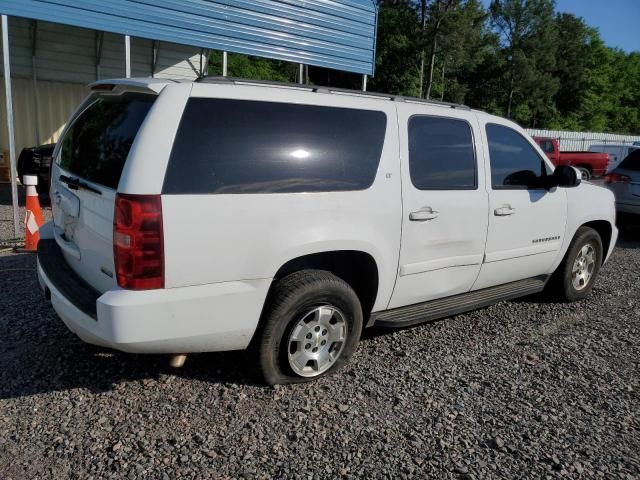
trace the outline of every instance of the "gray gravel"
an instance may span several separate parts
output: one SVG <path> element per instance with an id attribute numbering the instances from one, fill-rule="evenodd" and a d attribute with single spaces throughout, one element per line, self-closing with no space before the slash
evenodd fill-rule
<path id="1" fill-rule="evenodd" d="M 350 366 L 337 375 L 309 384 L 275 388 L 261 386 L 248 356 L 243 353 L 190 355 L 183 370 L 170 370 L 166 357 L 123 354 L 86 345 L 67 330 L 38 292 L 34 256 L 0 253 L 0 478 L 115 478 L 388 478 L 540 478 L 547 477 L 640 478 L 640 296 L 637 289 L 640 266 L 640 230 L 627 232 L 588 300 L 578 304 L 556 304 L 539 296 L 510 302 L 414 328 L 397 331 L 368 330 Z M 0 205 L 2 225 L 7 207 Z"/>

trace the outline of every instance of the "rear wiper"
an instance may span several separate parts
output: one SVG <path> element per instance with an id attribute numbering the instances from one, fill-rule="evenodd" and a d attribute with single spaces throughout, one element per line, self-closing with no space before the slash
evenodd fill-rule
<path id="1" fill-rule="evenodd" d="M 60 175 L 59 180 L 65 183 L 70 189 L 75 190 L 82 189 L 90 191 L 101 195 L 102 193 L 101 191 L 93 187 L 87 183 L 76 178 L 69 177 L 65 175 Z"/>

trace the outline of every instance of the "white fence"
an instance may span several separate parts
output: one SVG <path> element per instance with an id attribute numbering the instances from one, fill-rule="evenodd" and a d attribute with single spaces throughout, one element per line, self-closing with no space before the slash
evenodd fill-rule
<path id="1" fill-rule="evenodd" d="M 525 130 L 532 136 L 547 137 L 557 139 L 559 142 L 561 151 L 587 151 L 592 144 L 620 144 L 629 145 L 634 143 L 640 141 L 640 136 L 619 135 L 606 133 L 584 132 L 577 132 L 550 130 L 530 129 Z"/>

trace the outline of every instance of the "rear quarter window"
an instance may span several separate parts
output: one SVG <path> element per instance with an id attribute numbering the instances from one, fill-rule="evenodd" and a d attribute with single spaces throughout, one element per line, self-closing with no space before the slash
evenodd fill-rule
<path id="1" fill-rule="evenodd" d="M 205 98 L 192 98 L 187 103 L 172 150 L 164 181 L 163 194 L 199 194 L 280 193 L 361 190 L 371 186 L 375 178 L 385 137 L 386 115 L 379 111 L 269 102 Z"/>
<path id="2" fill-rule="evenodd" d="M 113 189 L 117 188 L 123 168 L 134 140 L 156 97 L 155 95 L 134 93 L 126 93 L 119 95 L 96 95 L 89 98 L 80 113 L 72 121 L 61 142 L 59 165 L 65 170 L 84 179 Z"/>

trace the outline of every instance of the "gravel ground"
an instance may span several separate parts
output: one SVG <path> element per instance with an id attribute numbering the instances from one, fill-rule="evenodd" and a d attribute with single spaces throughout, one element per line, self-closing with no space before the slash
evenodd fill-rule
<path id="1" fill-rule="evenodd" d="M 243 353 L 191 355 L 182 370 L 170 370 L 166 357 L 123 354 L 86 345 L 67 330 L 38 292 L 34 256 L 0 253 L 0 479 L 46 478 L 160 478 L 446 478 L 640 478 L 640 296 L 637 289 L 640 266 L 640 229 L 625 234 L 589 299 L 577 304 L 555 304 L 540 296 L 502 303 L 485 309 L 409 329 L 367 331 L 351 364 L 337 375 L 310 384 L 273 388 L 261 386 L 248 356 Z M 7 230 L 8 207 L 0 205 L 1 234 Z"/>

